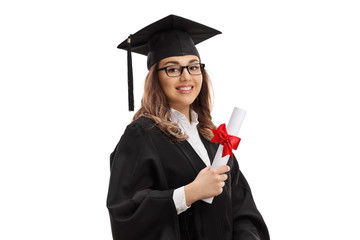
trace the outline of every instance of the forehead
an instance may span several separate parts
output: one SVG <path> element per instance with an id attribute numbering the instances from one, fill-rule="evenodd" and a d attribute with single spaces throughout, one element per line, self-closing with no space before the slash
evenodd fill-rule
<path id="1" fill-rule="evenodd" d="M 159 67 L 160 67 L 171 64 L 188 65 L 189 63 L 198 62 L 199 62 L 199 58 L 197 56 L 193 55 L 187 55 L 183 56 L 176 56 L 165 58 L 159 61 Z"/>

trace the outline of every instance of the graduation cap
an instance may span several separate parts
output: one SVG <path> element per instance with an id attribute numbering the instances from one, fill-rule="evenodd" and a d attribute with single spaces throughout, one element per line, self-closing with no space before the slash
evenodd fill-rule
<path id="1" fill-rule="evenodd" d="M 148 70 L 154 64 L 165 58 L 174 56 L 195 55 L 200 57 L 195 45 L 216 35 L 221 33 L 220 31 L 190 20 L 174 15 L 170 15 L 153 23 L 140 30 L 134 34 L 132 34 L 117 47 L 121 49 L 127 50 L 128 70 L 128 87 L 129 111 L 134 111 L 133 84 L 132 63 L 131 52 L 133 52 L 147 56 L 147 64 Z"/>

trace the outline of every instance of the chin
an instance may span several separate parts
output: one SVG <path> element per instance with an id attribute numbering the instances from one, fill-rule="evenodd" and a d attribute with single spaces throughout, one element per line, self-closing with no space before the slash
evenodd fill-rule
<path id="1" fill-rule="evenodd" d="M 192 104 L 195 100 L 195 98 L 191 99 L 189 99 L 185 101 L 182 102 L 182 104 L 188 106 Z"/>

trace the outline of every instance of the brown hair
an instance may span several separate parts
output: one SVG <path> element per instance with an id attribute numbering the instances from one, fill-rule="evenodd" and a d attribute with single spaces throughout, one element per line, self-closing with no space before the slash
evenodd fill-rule
<path id="1" fill-rule="evenodd" d="M 143 116 L 151 119 L 155 122 L 159 129 L 169 136 L 175 142 L 186 140 L 187 136 L 183 134 L 177 124 L 170 121 L 170 117 L 171 113 L 169 104 L 158 80 L 158 74 L 156 70 L 158 68 L 158 64 L 154 64 L 150 69 L 145 80 L 144 91 L 143 97 L 141 101 L 141 106 L 134 116 L 133 121 Z M 212 88 L 210 79 L 205 69 L 203 69 L 202 72 L 203 79 L 201 89 L 199 94 L 190 107 L 198 114 L 198 119 L 199 123 L 197 126 L 198 130 L 202 136 L 208 140 L 212 139 L 213 135 L 210 129 L 216 129 L 215 125 L 212 122 L 211 114 L 212 100 Z"/>

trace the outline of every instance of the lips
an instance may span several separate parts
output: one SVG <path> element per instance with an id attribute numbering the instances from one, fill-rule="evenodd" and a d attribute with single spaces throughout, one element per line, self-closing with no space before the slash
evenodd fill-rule
<path id="1" fill-rule="evenodd" d="M 191 93 L 193 88 L 195 87 L 191 85 L 181 85 L 183 86 L 179 86 L 175 88 L 181 93 L 188 94 L 186 93 Z"/>

